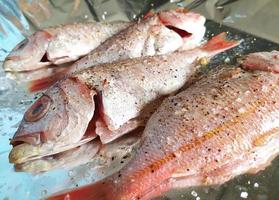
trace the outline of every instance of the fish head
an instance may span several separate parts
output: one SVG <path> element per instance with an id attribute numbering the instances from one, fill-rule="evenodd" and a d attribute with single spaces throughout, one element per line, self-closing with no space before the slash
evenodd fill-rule
<path id="1" fill-rule="evenodd" d="M 42 157 L 67 150 L 78 146 L 83 142 L 88 141 L 88 137 L 92 136 L 85 137 L 85 133 L 88 125 L 93 116 L 95 107 L 94 102 L 94 93 L 85 85 L 74 79 L 67 79 L 55 85 L 48 90 L 26 111 L 18 129 L 11 141 L 11 143 L 14 147 L 10 155 L 10 161 L 13 163 L 17 163 L 25 161 L 31 158 Z M 25 148 L 32 152 L 27 152 L 28 155 L 23 155 L 25 152 Z"/>
<path id="2" fill-rule="evenodd" d="M 163 12 L 158 13 L 158 16 L 162 24 L 163 24 L 169 29 L 173 31 L 179 35 L 183 40 L 183 48 L 184 50 L 194 48 L 200 45 L 200 44 L 203 39 L 205 32 L 206 29 L 204 23 L 205 25 L 206 18 L 203 16 L 197 13 L 193 12 L 189 12 L 184 9 L 182 9 L 178 8 L 178 9 L 166 11 L 161 11 Z"/>
<path id="3" fill-rule="evenodd" d="M 47 57 L 47 49 L 50 42 L 53 37 L 50 33 L 44 30 L 36 32 L 34 34 L 29 37 L 25 39 L 16 46 L 6 58 L 3 65 L 5 71 L 15 72 L 35 70 L 41 68 L 50 64 L 50 62 Z"/>
<path id="4" fill-rule="evenodd" d="M 59 104 L 59 98 L 58 101 L 53 101 L 53 99 L 45 94 L 41 97 L 26 111 L 19 127 L 11 142 L 13 145 L 17 145 L 19 143 L 23 143 L 25 142 L 32 145 L 37 145 L 45 141 L 50 137 L 54 138 L 54 135 L 46 134 L 47 132 L 52 133 L 53 129 L 57 128 L 59 133 L 60 127 L 65 119 L 65 117 L 59 112 L 63 111 L 60 109 L 54 112 L 49 112 L 49 110 L 55 108 L 55 104 Z M 63 122 L 58 121 L 55 125 L 55 127 L 46 127 L 44 124 L 56 119 L 58 112 L 61 116 L 61 121 Z M 55 117 L 52 120 L 51 117 Z"/>

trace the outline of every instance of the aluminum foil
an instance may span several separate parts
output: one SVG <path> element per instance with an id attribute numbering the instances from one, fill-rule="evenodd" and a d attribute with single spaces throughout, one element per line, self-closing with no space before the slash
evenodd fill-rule
<path id="1" fill-rule="evenodd" d="M 93 20 L 98 21 L 135 20 L 151 9 L 158 10 L 179 7 L 184 7 L 201 13 L 211 20 L 207 22 L 207 38 L 222 31 L 228 31 L 233 38 L 245 40 L 241 46 L 231 51 L 222 54 L 213 60 L 212 66 L 224 63 L 234 63 L 235 57 L 248 52 L 266 50 L 279 49 L 279 30 L 278 22 L 279 14 L 279 0 L 186 0 L 182 1 L 176 0 L 165 1 L 161 0 L 154 1 L 150 0 L 63 0 L 56 1 L 52 0 L 1 0 L 0 5 L 0 60 L 4 60 L 5 57 L 15 45 L 36 30 L 45 27 L 72 22 L 87 21 Z M 0 68 L 0 199 L 11 200 L 15 199 L 30 200 L 40 199 L 60 190 L 77 187 L 97 180 L 121 167 L 118 163 L 108 169 L 94 169 L 90 163 L 70 170 L 64 169 L 57 170 L 34 176 L 30 174 L 21 172 L 15 172 L 12 165 L 8 163 L 8 154 L 11 149 L 9 140 L 16 130 L 25 110 L 39 94 L 29 94 L 24 90 L 24 86 L 6 78 L 2 68 Z M 263 200 L 277 200 L 279 196 L 278 186 L 279 182 L 279 157 L 269 167 L 256 175 L 242 175 L 219 187 L 191 188 L 171 191 L 159 199 L 231 200 L 240 199 Z M 230 26 L 235 28 L 229 28 L 223 24 Z"/>

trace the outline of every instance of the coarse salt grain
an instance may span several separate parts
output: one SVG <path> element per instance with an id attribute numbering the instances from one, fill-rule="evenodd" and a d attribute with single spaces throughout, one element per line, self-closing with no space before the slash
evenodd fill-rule
<path id="1" fill-rule="evenodd" d="M 241 192 L 240 197 L 246 199 L 248 197 L 248 193 L 246 192 Z"/>
<path id="2" fill-rule="evenodd" d="M 191 193 L 192 196 L 197 197 L 198 196 L 197 192 L 193 190 Z"/>

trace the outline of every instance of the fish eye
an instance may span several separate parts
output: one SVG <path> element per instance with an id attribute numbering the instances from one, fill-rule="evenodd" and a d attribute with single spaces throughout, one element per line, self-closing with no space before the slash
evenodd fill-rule
<path id="1" fill-rule="evenodd" d="M 36 101 L 27 111 L 24 116 L 24 119 L 28 122 L 33 122 L 37 121 L 43 117 L 47 112 L 48 111 L 50 106 L 52 102 L 50 98 L 48 96 L 44 95 Z"/>
<path id="2" fill-rule="evenodd" d="M 17 45 L 16 49 L 22 49 L 25 45 L 26 47 L 27 42 L 28 44 L 28 39 L 27 38 L 25 39 Z"/>

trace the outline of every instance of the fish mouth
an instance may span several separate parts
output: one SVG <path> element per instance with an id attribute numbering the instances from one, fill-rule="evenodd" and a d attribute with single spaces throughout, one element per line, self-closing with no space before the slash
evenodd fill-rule
<path id="1" fill-rule="evenodd" d="M 10 142 L 10 144 L 14 147 L 23 143 L 26 143 L 32 145 L 38 145 L 42 142 L 40 141 L 44 141 L 44 132 L 37 132 L 33 133 L 23 134 L 22 136 L 14 137 Z"/>
<path id="2" fill-rule="evenodd" d="M 14 55 L 8 55 L 5 60 L 6 62 L 8 61 L 12 62 L 13 61 L 21 61 L 23 57 L 22 56 Z M 42 56 L 38 63 L 49 63 L 47 64 L 51 63 L 51 60 L 50 60 L 47 52 L 45 52 Z"/>
<path id="3" fill-rule="evenodd" d="M 31 173 L 35 175 L 36 174 L 48 171 L 59 168 L 73 168 L 73 167 L 88 163 L 89 162 L 94 158 L 99 151 L 101 144 L 99 140 L 93 140 L 86 143 L 68 150 L 54 154 L 35 159 L 29 160 L 28 162 L 24 162 L 19 164 L 15 164 L 15 167 L 14 165 L 16 171 L 23 171 Z"/>
<path id="4" fill-rule="evenodd" d="M 15 165 L 20 164 L 31 162 L 38 159 L 45 158 L 50 158 L 56 155 L 73 149 L 90 142 L 94 140 L 97 136 L 94 131 L 86 131 L 80 140 L 74 143 L 65 143 L 62 141 L 49 141 L 47 137 L 47 133 L 42 131 L 38 132 L 32 132 L 34 133 L 26 132 L 19 136 L 14 137 L 10 142 L 13 147 L 9 155 L 9 162 L 15 164 Z"/>
<path id="5" fill-rule="evenodd" d="M 21 59 L 21 57 L 19 56 L 12 55 L 8 55 L 6 58 L 5 62 L 10 61 L 17 61 Z"/>
<path id="6" fill-rule="evenodd" d="M 48 67 L 54 66 L 47 56 L 47 53 L 43 53 L 45 54 L 40 58 L 42 59 L 37 59 L 31 62 L 28 61 L 29 58 L 24 58 L 20 56 L 7 56 L 3 64 L 3 69 L 4 67 L 5 72 L 17 73 L 32 72 Z M 26 60 L 30 64 L 26 65 L 29 67 L 24 66 L 27 64 L 23 61 Z M 31 66 L 33 67 L 30 67 Z"/>
<path id="7" fill-rule="evenodd" d="M 89 142 L 93 140 L 98 136 L 91 135 L 89 136 L 83 137 L 79 142 L 73 143 L 70 145 L 66 145 L 62 143 L 44 143 L 37 145 L 33 145 L 29 143 L 28 143 L 24 141 L 28 141 L 28 142 L 34 138 L 25 137 L 29 139 L 21 138 L 20 139 L 11 141 L 14 146 L 9 155 L 9 162 L 15 164 L 20 164 L 24 163 L 38 159 L 45 157 L 52 156 L 56 154 L 64 152 L 82 145 Z"/>
<path id="8" fill-rule="evenodd" d="M 77 166 L 83 165 L 88 163 L 95 168 L 99 168 L 106 169 L 110 170 L 110 165 L 123 161 L 123 156 L 127 162 L 134 154 L 136 149 L 140 146 L 141 138 L 143 132 L 143 128 L 141 127 L 122 137 L 108 144 L 103 145 L 99 139 L 95 139 L 88 142 L 77 147 L 55 154 L 36 159 L 30 160 L 30 161 L 14 165 L 16 171 L 20 172 L 24 171 L 35 175 L 41 173 L 61 168 L 66 169 L 71 169 Z"/>

